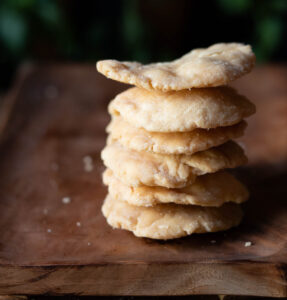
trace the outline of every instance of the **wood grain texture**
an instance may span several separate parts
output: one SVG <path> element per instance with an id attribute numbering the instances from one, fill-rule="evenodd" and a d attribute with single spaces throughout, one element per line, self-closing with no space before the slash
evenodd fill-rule
<path id="1" fill-rule="evenodd" d="M 47 294 L 112 295 L 175 295 L 208 294 L 249 295 L 282 297 L 286 296 L 287 256 L 286 163 L 287 153 L 286 144 L 281 142 L 287 130 L 274 123 L 285 124 L 287 115 L 281 112 L 286 108 L 286 78 L 273 91 L 273 84 L 268 85 L 274 95 L 268 90 L 256 97 L 255 87 L 266 86 L 264 80 L 270 81 L 270 72 L 286 75 L 287 69 L 275 67 L 258 68 L 252 76 L 253 85 L 239 81 L 242 91 L 251 97 L 258 107 L 258 116 L 252 117 L 248 135 L 243 140 L 251 158 L 250 165 L 236 173 L 250 186 L 252 197 L 244 206 L 246 214 L 242 225 L 225 233 L 198 235 L 166 242 L 137 238 L 128 232 L 110 229 L 99 210 L 107 189 L 102 185 L 101 174 L 104 168 L 100 160 L 99 153 L 105 143 L 105 127 L 109 119 L 106 110 L 106 105 L 113 96 L 126 87 L 106 79 L 97 73 L 93 66 L 76 66 L 44 66 L 31 68 L 21 79 L 14 92 L 13 107 L 3 129 L 0 152 L 0 294 Z M 93 157 L 94 169 L 86 173 L 82 158 L 87 155 Z M 256 148 L 260 135 L 264 137 L 264 144 Z M 70 197 L 71 202 L 67 204 L 62 203 L 63 197 Z M 270 125 L 276 127 L 276 136 L 268 129 Z M 252 247 L 244 247 L 246 241 L 252 241 Z"/>

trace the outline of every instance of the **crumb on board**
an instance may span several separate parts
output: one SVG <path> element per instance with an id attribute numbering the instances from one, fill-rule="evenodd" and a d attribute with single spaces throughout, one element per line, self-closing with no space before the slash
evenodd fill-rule
<path id="1" fill-rule="evenodd" d="M 250 247 L 252 244 L 252 242 L 250 241 L 246 242 L 245 243 L 245 247 Z"/>
<path id="2" fill-rule="evenodd" d="M 51 233 L 52 231 L 49 227 L 47 230 L 48 233 Z"/>
<path id="3" fill-rule="evenodd" d="M 48 214 L 48 209 L 46 208 L 43 209 L 43 214 L 46 215 Z"/>
<path id="4" fill-rule="evenodd" d="M 59 170 L 59 165 L 57 163 L 53 162 L 52 164 L 51 162 L 51 169 L 56 172 Z"/>
<path id="5" fill-rule="evenodd" d="M 94 169 L 93 160 L 91 156 L 87 155 L 88 156 L 84 156 L 83 159 L 84 169 L 86 172 L 90 172 Z"/>
<path id="6" fill-rule="evenodd" d="M 58 97 L 59 93 L 58 88 L 54 85 L 49 85 L 45 87 L 44 92 L 44 97 L 48 99 L 54 99 Z"/>
<path id="7" fill-rule="evenodd" d="M 80 222 L 76 222 L 76 225 L 77 227 L 81 227 L 81 223 Z"/>
<path id="8" fill-rule="evenodd" d="M 62 199 L 62 203 L 65 204 L 69 204 L 71 202 L 71 198 L 69 197 L 63 197 Z"/>
<path id="9" fill-rule="evenodd" d="M 92 244 L 89 242 L 86 244 L 89 246 Z"/>
<path id="10" fill-rule="evenodd" d="M 50 186 L 54 188 L 57 188 L 57 183 L 54 179 L 50 179 L 49 182 Z"/>
<path id="11" fill-rule="evenodd" d="M 244 150 L 246 151 L 246 144 L 240 141 L 238 143 L 243 149 Z"/>

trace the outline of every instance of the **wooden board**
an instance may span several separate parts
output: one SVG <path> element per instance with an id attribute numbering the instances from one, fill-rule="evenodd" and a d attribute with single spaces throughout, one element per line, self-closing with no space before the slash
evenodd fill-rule
<path id="1" fill-rule="evenodd" d="M 105 109 L 108 101 L 125 86 L 108 80 L 96 73 L 94 66 L 47 66 L 24 68 L 19 76 L 16 84 L 8 96 L 2 111 L 0 159 L 0 294 L 47 294 L 116 295 L 176 295 L 209 294 L 250 295 L 282 297 L 287 295 L 286 285 L 287 273 L 287 223 L 286 160 L 287 156 L 286 137 L 287 108 L 286 95 L 286 69 L 275 67 L 258 68 L 251 76 L 237 83 L 246 94 L 251 96 L 258 106 L 258 115 L 250 120 L 251 126 L 243 141 L 251 158 L 250 166 L 236 173 L 249 184 L 252 194 L 250 201 L 244 205 L 246 216 L 241 226 L 225 233 L 198 235 L 167 242 L 154 241 L 135 237 L 129 232 L 110 229 L 99 210 L 107 189 L 101 184 L 101 174 L 104 168 L 100 160 L 99 153 L 105 143 L 105 127 L 109 119 Z M 86 154 L 94 158 L 94 168 L 91 173 L 84 170 L 83 158 Z M 71 202 L 67 204 L 62 203 L 63 197 L 70 197 Z M 275 75 L 282 80 L 280 84 L 272 79 Z M 254 244 L 250 247 L 244 246 L 248 240 Z"/>

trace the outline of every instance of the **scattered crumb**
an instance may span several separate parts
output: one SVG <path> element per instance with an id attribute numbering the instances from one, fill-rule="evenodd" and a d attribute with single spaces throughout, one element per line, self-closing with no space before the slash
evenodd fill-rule
<path id="1" fill-rule="evenodd" d="M 91 156 L 85 156 L 84 158 L 83 156 L 84 169 L 86 172 L 90 172 L 94 169 L 93 160 Z"/>
<path id="2" fill-rule="evenodd" d="M 55 163 L 51 163 L 51 169 L 56 172 L 58 171 L 59 167 L 59 165 L 58 164 L 54 162 Z"/>
<path id="3" fill-rule="evenodd" d="M 252 242 L 250 241 L 246 242 L 245 243 L 245 247 L 250 247 L 252 244 Z"/>
<path id="4" fill-rule="evenodd" d="M 43 209 L 43 214 L 46 215 L 48 214 L 48 209 L 46 208 Z"/>
<path id="5" fill-rule="evenodd" d="M 69 204 L 71 201 L 70 197 L 65 197 L 63 198 L 62 199 L 62 203 L 67 204 Z"/>
<path id="6" fill-rule="evenodd" d="M 81 223 L 80 222 L 76 222 L 76 225 L 77 227 L 81 227 Z"/>
<path id="7" fill-rule="evenodd" d="M 248 150 L 246 148 L 246 144 L 240 141 L 238 143 L 243 149 L 244 151 Z"/>
<path id="8" fill-rule="evenodd" d="M 49 227 L 47 230 L 48 233 L 51 233 L 52 231 Z"/>
<path id="9" fill-rule="evenodd" d="M 52 186 L 50 187 L 57 188 L 57 183 L 54 179 L 50 179 L 49 182 L 49 184 Z"/>
<path id="10" fill-rule="evenodd" d="M 53 99 L 57 98 L 59 93 L 57 87 L 53 85 L 48 85 L 44 90 L 44 96 L 48 99 Z"/>
<path id="11" fill-rule="evenodd" d="M 215 244 L 216 242 L 216 240 L 211 240 L 210 242 L 211 244 Z"/>
<path id="12" fill-rule="evenodd" d="M 86 244 L 89 246 L 92 244 L 89 242 Z"/>

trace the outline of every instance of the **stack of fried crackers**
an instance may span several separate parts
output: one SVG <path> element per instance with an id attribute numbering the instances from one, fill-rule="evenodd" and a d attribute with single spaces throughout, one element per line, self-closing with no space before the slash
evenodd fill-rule
<path id="1" fill-rule="evenodd" d="M 107 145 L 102 152 L 102 158 L 107 168 L 103 175 L 103 180 L 109 191 L 101 210 L 111 226 L 132 231 L 136 236 L 157 239 L 172 239 L 196 233 L 214 232 L 228 229 L 239 224 L 243 214 L 239 204 L 247 200 L 249 194 L 245 186 L 224 169 L 237 167 L 247 162 L 243 149 L 232 140 L 243 135 L 246 125 L 245 118 L 255 113 L 255 106 L 248 100 L 226 84 L 251 71 L 256 59 L 249 45 L 235 43 L 225 44 L 221 43 L 205 49 L 196 49 L 173 62 L 144 65 L 139 63 L 110 60 L 98 61 L 97 66 L 98 71 L 115 80 L 135 85 L 117 96 L 110 102 L 109 109 L 112 119 L 107 128 L 108 136 Z"/>

